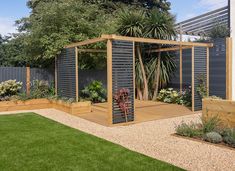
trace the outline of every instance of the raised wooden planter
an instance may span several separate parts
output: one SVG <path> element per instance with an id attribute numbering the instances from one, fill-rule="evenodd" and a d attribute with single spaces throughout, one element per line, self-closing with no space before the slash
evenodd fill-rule
<path id="1" fill-rule="evenodd" d="M 207 118 L 208 117 L 218 116 L 221 121 L 222 126 L 226 127 L 235 128 L 235 101 L 222 100 L 214 99 L 204 99 L 202 100 L 203 104 L 203 110 L 202 108 L 203 117 Z"/>
<path id="2" fill-rule="evenodd" d="M 52 105 L 52 107 L 58 110 L 65 111 L 63 112 L 69 113 L 73 115 L 77 115 L 85 113 L 87 113 L 91 112 L 91 102 L 89 101 L 84 102 L 70 103 L 66 103 L 60 100 L 58 101 L 51 101 Z"/>
<path id="3" fill-rule="evenodd" d="M 42 109 L 51 108 L 55 108 L 55 109 L 63 111 L 70 114 L 77 115 L 84 113 L 92 112 L 91 111 L 91 102 L 88 101 L 86 102 L 68 103 L 59 100 L 59 101 L 54 100 L 42 99 L 31 99 L 33 100 L 21 101 L 12 101 L 0 102 L 0 112 L 9 111 L 28 110 Z"/>

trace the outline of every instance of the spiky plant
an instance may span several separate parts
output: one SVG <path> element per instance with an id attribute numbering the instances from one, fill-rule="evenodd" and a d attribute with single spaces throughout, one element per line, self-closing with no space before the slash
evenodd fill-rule
<path id="1" fill-rule="evenodd" d="M 122 35 L 126 36 L 135 37 L 143 37 L 144 29 L 145 14 L 142 10 L 136 11 L 131 11 L 123 10 L 119 17 L 118 27 L 117 32 Z M 147 101 L 148 97 L 148 85 L 146 73 L 144 63 L 143 65 L 142 55 L 141 44 L 136 44 L 136 52 L 138 60 L 136 61 L 139 61 L 135 64 L 140 65 L 136 67 L 139 69 L 138 75 L 136 75 L 136 79 L 138 80 L 137 85 L 137 89 L 140 94 L 139 96 L 141 100 L 142 98 Z M 140 86 L 143 85 L 145 86 Z"/>
<path id="2" fill-rule="evenodd" d="M 145 31 L 144 33 L 145 37 L 159 39 L 167 39 L 169 40 L 173 38 L 176 34 L 174 27 L 175 18 L 171 15 L 169 13 L 165 13 L 157 10 L 152 10 L 148 15 L 148 16 L 145 22 Z M 163 80 L 165 79 L 160 77 L 162 76 L 166 76 L 166 74 L 163 74 L 165 70 L 164 70 L 160 68 L 165 66 L 160 64 L 162 63 L 162 62 L 161 53 L 161 52 L 158 52 L 158 55 L 156 56 L 157 60 L 155 68 L 155 76 L 154 81 L 155 87 L 153 96 L 153 100 L 156 100 L 158 93 L 158 92 L 160 86 L 161 80 Z M 163 45 L 158 45 L 159 50 L 162 46 Z M 161 70 L 163 71 L 162 73 L 161 75 Z"/>

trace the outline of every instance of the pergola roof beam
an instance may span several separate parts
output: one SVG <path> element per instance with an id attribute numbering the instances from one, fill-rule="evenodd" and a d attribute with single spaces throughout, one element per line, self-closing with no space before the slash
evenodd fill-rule
<path id="1" fill-rule="evenodd" d="M 65 46 L 65 48 L 71 48 L 81 46 L 87 45 L 99 42 L 105 41 L 107 39 L 101 38 L 93 38 L 95 39 L 91 39 L 76 43 L 73 43 L 69 45 Z"/>
<path id="2" fill-rule="evenodd" d="M 163 40 L 155 39 L 145 38 L 129 37 L 124 36 L 110 35 L 102 35 L 101 38 L 108 39 L 119 40 L 128 41 L 144 43 L 159 44 L 173 45 L 190 46 L 207 47 L 213 47 L 213 44 L 211 43 L 204 43 L 188 42 L 177 41 L 169 40 Z"/>
<path id="3" fill-rule="evenodd" d="M 152 53 L 155 52 L 164 52 L 173 51 L 177 51 L 181 49 L 179 48 L 186 49 L 190 49 L 193 47 L 191 46 L 186 46 L 180 47 L 181 46 L 177 47 L 165 48 L 157 49 L 149 50 L 148 52 Z"/>

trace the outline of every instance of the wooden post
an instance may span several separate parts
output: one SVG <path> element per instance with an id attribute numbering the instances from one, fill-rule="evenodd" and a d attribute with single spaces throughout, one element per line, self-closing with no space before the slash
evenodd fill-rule
<path id="1" fill-rule="evenodd" d="M 226 38 L 226 99 L 228 100 L 232 100 L 232 38 Z"/>
<path id="2" fill-rule="evenodd" d="M 58 80 L 57 75 L 58 77 L 57 72 L 57 57 L 55 57 L 55 94 L 57 97 L 58 93 Z"/>
<path id="3" fill-rule="evenodd" d="M 107 86 L 108 100 L 108 122 L 109 124 L 113 124 L 113 120 L 112 107 L 113 100 L 112 89 L 112 42 L 113 41 L 109 40 L 107 42 L 107 84 L 108 82 Z"/>
<path id="4" fill-rule="evenodd" d="M 207 96 L 209 96 L 209 73 L 210 75 L 209 71 L 210 67 L 209 69 L 210 65 L 209 67 L 209 47 L 207 47 L 207 59 L 206 57 L 207 63 Z"/>
<path id="5" fill-rule="evenodd" d="M 78 49 L 79 48 L 75 47 L 75 68 L 76 72 L 75 70 L 76 74 L 75 73 L 76 77 L 76 102 L 80 101 L 79 100 L 79 94 L 78 79 Z"/>
<path id="6" fill-rule="evenodd" d="M 183 80 L 182 73 L 182 46 L 180 46 L 180 92 L 182 95 L 182 84 Z"/>
<path id="7" fill-rule="evenodd" d="M 192 84 L 191 82 L 192 86 L 191 84 L 192 90 L 192 110 L 194 113 L 195 109 L 194 108 L 195 104 L 194 100 L 195 92 L 194 94 L 195 89 L 194 84 L 194 57 L 195 53 L 194 55 L 194 49 L 195 49 L 193 45 L 192 50 Z"/>
<path id="8" fill-rule="evenodd" d="M 26 94 L 29 95 L 30 95 L 30 67 L 26 67 Z"/>
<path id="9" fill-rule="evenodd" d="M 136 101 L 135 92 L 135 86 L 136 88 L 135 83 L 135 42 L 133 42 L 133 89 L 134 93 L 133 91 L 134 95 L 133 94 L 134 101 L 134 105 L 133 103 L 134 109 L 133 108 L 134 111 L 134 121 L 135 119 L 135 99 Z"/>

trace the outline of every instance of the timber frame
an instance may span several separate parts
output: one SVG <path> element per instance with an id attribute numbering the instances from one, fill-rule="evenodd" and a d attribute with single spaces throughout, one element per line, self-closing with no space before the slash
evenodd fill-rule
<path id="1" fill-rule="evenodd" d="M 195 53 L 194 51 L 195 47 L 202 47 L 206 48 L 206 52 L 207 70 L 206 69 L 207 75 L 207 87 L 209 87 L 209 48 L 213 47 L 213 43 L 206 43 L 188 42 L 168 40 L 163 40 L 146 38 L 128 37 L 124 36 L 120 36 L 112 34 L 113 35 L 101 35 L 101 37 L 70 44 L 64 47 L 65 48 L 75 48 L 76 54 L 76 100 L 78 101 L 79 97 L 78 88 L 78 63 L 79 53 L 83 52 L 88 53 L 107 53 L 107 90 L 108 96 L 107 94 L 108 108 L 108 122 L 109 124 L 113 124 L 112 119 L 113 115 L 112 114 L 113 101 L 112 82 L 112 41 L 123 41 L 132 42 L 133 44 L 133 64 L 135 61 L 135 43 L 142 43 L 157 44 L 168 45 L 172 45 L 175 47 L 156 49 L 152 50 L 152 49 L 148 51 L 149 53 L 156 52 L 175 51 L 179 51 L 180 53 L 180 90 L 182 93 L 182 50 L 185 49 L 191 49 L 192 51 L 191 57 L 192 59 L 192 110 L 194 113 L 194 89 L 195 91 L 194 82 L 194 63 Z M 99 42 L 105 42 L 107 43 L 106 50 L 104 49 L 90 49 L 80 48 L 84 46 L 93 44 Z M 135 69 L 134 69 L 133 70 L 133 74 L 135 77 Z M 207 88 L 207 92 L 209 95 L 209 88 Z M 134 87 L 135 90 L 135 81 L 133 81 Z M 56 81 L 55 85 L 57 88 L 57 83 Z M 136 65 L 133 65 L 133 69 L 135 66 Z M 135 110 L 135 106 L 134 109 L 132 110 Z"/>

